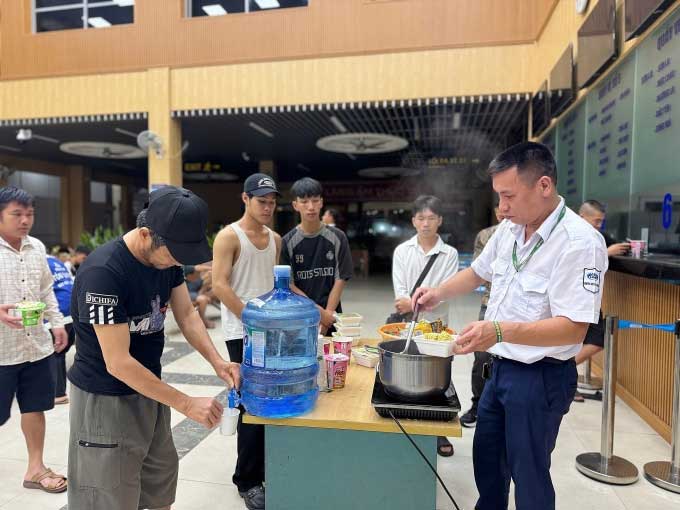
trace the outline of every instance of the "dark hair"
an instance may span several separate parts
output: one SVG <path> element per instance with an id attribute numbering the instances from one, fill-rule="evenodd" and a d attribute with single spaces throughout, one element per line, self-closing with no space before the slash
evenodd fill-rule
<path id="1" fill-rule="evenodd" d="M 438 216 L 442 216 L 442 203 L 440 199 L 434 196 L 430 195 L 420 195 L 415 199 L 412 209 L 412 216 L 415 217 L 419 213 L 424 211 L 428 209 Z"/>
<path id="2" fill-rule="evenodd" d="M 58 244 L 53 247 L 52 252 L 57 254 L 66 253 L 70 254 L 71 252 L 70 247 L 65 244 Z"/>
<path id="3" fill-rule="evenodd" d="M 88 255 L 91 253 L 91 250 L 87 247 L 83 245 L 79 245 L 75 248 L 74 252 L 83 254 Z"/>
<path id="4" fill-rule="evenodd" d="M 136 228 L 147 228 L 151 234 L 152 244 L 152 249 L 156 249 L 161 247 L 165 245 L 165 239 L 158 234 L 153 231 L 148 225 L 146 217 L 147 213 L 147 209 L 143 209 L 139 214 L 136 221 Z"/>
<path id="5" fill-rule="evenodd" d="M 592 199 L 591 199 L 584 201 L 579 210 L 579 213 L 582 213 L 585 206 L 589 207 L 600 213 L 604 214 L 606 213 L 606 209 L 604 205 L 600 202 L 596 200 Z"/>
<path id="6" fill-rule="evenodd" d="M 309 177 L 305 177 L 294 182 L 291 188 L 291 193 L 294 199 L 301 198 L 305 198 L 319 196 L 320 198 L 323 194 L 323 188 L 320 182 Z"/>
<path id="7" fill-rule="evenodd" d="M 34 207 L 34 197 L 24 190 L 17 187 L 10 186 L 6 187 L 0 188 L 0 213 L 12 202 L 16 202 L 25 207 Z"/>
<path id="8" fill-rule="evenodd" d="M 489 165 L 488 170 L 489 175 L 492 176 L 510 169 L 516 167 L 519 175 L 531 177 L 533 182 L 544 176 L 550 177 L 553 183 L 557 184 L 557 170 L 555 161 L 552 153 L 545 145 L 534 142 L 522 142 L 507 149 L 496 156 Z"/>
<path id="9" fill-rule="evenodd" d="M 336 209 L 332 208 L 328 208 L 325 212 L 329 214 L 333 217 L 334 221 L 338 222 L 339 218 L 339 211 Z"/>

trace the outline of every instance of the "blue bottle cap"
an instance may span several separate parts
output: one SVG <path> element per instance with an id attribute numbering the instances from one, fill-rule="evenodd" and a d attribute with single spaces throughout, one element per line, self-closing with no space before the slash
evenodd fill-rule
<path id="1" fill-rule="evenodd" d="M 232 387 L 229 392 L 228 395 L 228 407 L 231 408 L 238 408 L 241 403 L 240 393 L 236 389 Z"/>
<path id="2" fill-rule="evenodd" d="M 291 266 L 287 265 L 275 265 L 274 268 L 274 277 L 277 278 L 290 278 L 291 270 Z"/>

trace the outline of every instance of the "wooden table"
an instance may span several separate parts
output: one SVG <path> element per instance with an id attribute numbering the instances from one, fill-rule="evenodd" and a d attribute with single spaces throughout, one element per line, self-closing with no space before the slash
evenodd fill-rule
<path id="1" fill-rule="evenodd" d="M 393 510 L 434 510 L 436 502 L 436 478 L 407 439 L 392 420 L 380 417 L 370 405 L 376 370 L 356 365 L 353 359 L 347 375 L 345 388 L 321 394 L 313 411 L 303 416 L 286 419 L 269 419 L 246 415 L 243 422 L 265 425 L 266 485 L 268 510 L 317 509 L 332 510 L 389 508 Z M 399 420 L 433 465 L 437 464 L 436 436 L 462 437 L 462 429 L 457 418 L 449 422 L 417 420 Z M 364 342 L 375 344 L 377 340 Z"/>

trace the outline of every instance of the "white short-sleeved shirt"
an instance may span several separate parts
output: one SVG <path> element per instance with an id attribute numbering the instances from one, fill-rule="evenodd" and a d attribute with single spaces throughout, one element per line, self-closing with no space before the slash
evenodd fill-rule
<path id="1" fill-rule="evenodd" d="M 409 297 L 413 288 L 431 256 L 438 252 L 438 256 L 421 285 L 425 287 L 436 287 L 458 271 L 458 253 L 456 249 L 445 243 L 440 236 L 434 247 L 426 253 L 419 244 L 416 235 L 398 246 L 394 251 L 392 273 L 395 298 Z M 420 318 L 430 321 L 441 319 L 446 323 L 450 321 L 449 314 L 450 307 L 449 303 L 440 303 L 436 308 L 428 312 L 420 312 Z"/>
<path id="2" fill-rule="evenodd" d="M 603 237 L 589 224 L 567 207 L 561 221 L 557 224 L 560 212 L 564 206 L 564 199 L 560 198 L 560 203 L 534 234 L 524 243 L 525 226 L 514 224 L 507 220 L 503 221 L 478 258 L 473 261 L 472 268 L 477 275 L 493 284 L 485 319 L 490 320 L 518 322 L 533 322 L 559 316 L 563 316 L 575 322 L 597 323 L 600 307 L 605 273 L 608 267 L 607 249 Z M 499 343 L 491 347 L 488 352 L 503 357 L 526 363 L 532 363 L 546 357 L 566 360 L 576 355 L 581 348 L 581 344 L 552 347 L 542 347 L 505 343 Z M 541 237 L 545 241 L 519 273 L 515 269 L 512 262 L 513 245 L 517 243 L 517 261 L 524 261 Z"/>

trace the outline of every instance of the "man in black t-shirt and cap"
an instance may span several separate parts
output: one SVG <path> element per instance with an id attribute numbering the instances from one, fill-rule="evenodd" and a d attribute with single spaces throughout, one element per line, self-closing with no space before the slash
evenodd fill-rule
<path id="1" fill-rule="evenodd" d="M 170 428 L 170 407 L 210 429 L 219 424 L 223 406 L 213 398 L 190 397 L 161 381 L 161 357 L 164 345 L 164 320 L 169 304 L 179 328 L 188 341 L 213 367 L 216 374 L 230 386 L 239 385 L 239 364 L 227 362 L 218 354 L 200 317 L 192 305 L 180 265 L 197 265 L 213 258 L 205 236 L 208 213 L 206 203 L 187 189 L 167 186 L 151 193 L 148 207 L 140 213 L 135 229 L 95 250 L 81 266 L 76 277 L 71 302 L 77 349 L 74 364 L 68 375 L 72 385 L 68 473 L 69 481 L 68 507 L 79 510 L 168 509 L 175 499 L 178 470 L 178 458 Z"/>
<path id="2" fill-rule="evenodd" d="M 302 222 L 283 237 L 280 260 L 281 264 L 290 265 L 293 282 L 291 286 L 293 290 L 308 297 L 317 304 L 321 315 L 320 333 L 328 335 L 333 331 L 334 312 L 342 312 L 340 300 L 346 281 L 351 279 L 353 271 L 351 255 L 346 235 L 340 229 L 324 224 L 320 218 L 320 212 L 323 207 L 322 188 L 321 183 L 311 178 L 306 177 L 295 182 L 290 189 L 293 199 L 293 208 L 299 213 Z"/>

